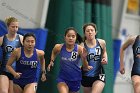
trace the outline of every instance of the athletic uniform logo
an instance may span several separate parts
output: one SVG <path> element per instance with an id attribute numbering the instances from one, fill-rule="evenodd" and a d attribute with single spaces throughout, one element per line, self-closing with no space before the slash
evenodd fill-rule
<path id="1" fill-rule="evenodd" d="M 140 48 L 139 45 L 136 49 L 136 57 L 140 58 Z"/>
<path id="2" fill-rule="evenodd" d="M 74 50 L 71 54 L 71 58 L 72 60 L 76 60 L 78 55 L 78 52 L 74 52 Z"/>
<path id="3" fill-rule="evenodd" d="M 14 49 L 12 46 L 8 45 L 5 47 L 5 51 L 8 52 L 12 52 Z"/>
<path id="4" fill-rule="evenodd" d="M 136 54 L 140 54 L 140 47 L 139 45 L 136 49 Z"/>
<path id="5" fill-rule="evenodd" d="M 88 61 L 92 60 L 96 61 L 100 59 L 101 52 L 101 48 L 100 47 L 96 47 L 95 49 L 95 53 L 89 53 L 87 57 L 87 59 Z"/>
<path id="6" fill-rule="evenodd" d="M 67 58 L 65 57 L 61 57 L 62 60 L 67 61 L 73 61 L 77 60 L 78 54 L 79 53 L 74 51 L 71 53 L 71 57 Z"/>
<path id="7" fill-rule="evenodd" d="M 105 74 L 99 74 L 99 79 L 103 81 L 105 81 Z"/>
<path id="8" fill-rule="evenodd" d="M 21 60 L 20 63 L 21 64 L 26 65 L 30 65 L 32 69 L 33 68 L 37 68 L 37 65 L 38 61 L 25 61 Z"/>

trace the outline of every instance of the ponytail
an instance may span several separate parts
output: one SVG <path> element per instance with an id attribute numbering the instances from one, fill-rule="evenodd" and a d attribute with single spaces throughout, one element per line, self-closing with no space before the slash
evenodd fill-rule
<path id="1" fill-rule="evenodd" d="M 80 44 L 81 43 L 83 42 L 83 38 L 80 36 L 81 35 L 77 33 L 77 38 L 76 42 Z"/>

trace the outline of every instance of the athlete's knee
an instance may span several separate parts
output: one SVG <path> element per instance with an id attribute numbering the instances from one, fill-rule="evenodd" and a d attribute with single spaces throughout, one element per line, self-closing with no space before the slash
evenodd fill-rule
<path id="1" fill-rule="evenodd" d="M 0 93 L 8 93 L 8 90 L 4 89 L 2 89 L 1 88 Z"/>
<path id="2" fill-rule="evenodd" d="M 140 82 L 136 82 L 134 85 L 135 93 L 140 93 Z"/>
<path id="3" fill-rule="evenodd" d="M 137 87 L 135 88 L 140 87 L 140 82 L 135 82 L 134 87 Z"/>

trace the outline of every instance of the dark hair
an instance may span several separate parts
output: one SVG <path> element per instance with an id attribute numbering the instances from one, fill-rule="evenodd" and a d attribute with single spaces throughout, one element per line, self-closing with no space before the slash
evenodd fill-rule
<path id="1" fill-rule="evenodd" d="M 81 38 L 80 34 L 77 33 L 77 38 L 76 42 L 80 44 L 80 43 L 84 42 L 82 36 Z"/>
<path id="2" fill-rule="evenodd" d="M 97 29 L 96 24 L 92 23 L 86 23 L 88 24 L 84 24 L 83 28 L 83 32 L 85 35 L 85 30 L 87 26 L 92 26 L 95 30 L 96 33 L 97 31 Z M 85 42 L 86 38 L 84 35 L 84 40 Z M 96 36 L 95 35 L 95 37 L 96 37 Z"/>
<path id="3" fill-rule="evenodd" d="M 65 30 L 65 35 L 64 33 L 65 37 L 69 31 L 72 30 L 74 31 L 77 36 L 77 31 L 74 27 L 70 27 Z"/>
<path id="4" fill-rule="evenodd" d="M 95 31 L 97 31 L 97 29 L 96 24 L 92 23 L 86 23 L 88 24 L 84 24 L 83 29 L 83 33 L 85 33 L 85 30 L 87 26 L 91 26 L 94 27 Z"/>
<path id="5" fill-rule="evenodd" d="M 78 34 L 76 29 L 74 27 L 70 27 L 66 29 L 65 32 L 65 37 L 69 31 L 72 30 L 75 32 L 76 36 L 76 42 L 78 43 L 82 43 L 83 42 L 83 38 Z"/>
<path id="6" fill-rule="evenodd" d="M 23 43 L 27 37 L 33 37 L 35 40 L 36 42 L 36 36 L 32 33 L 26 33 L 23 38 Z"/>

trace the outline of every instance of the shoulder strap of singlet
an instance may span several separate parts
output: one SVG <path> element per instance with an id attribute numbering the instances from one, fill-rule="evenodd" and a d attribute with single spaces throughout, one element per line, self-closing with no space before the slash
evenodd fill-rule
<path id="1" fill-rule="evenodd" d="M 0 46 L 3 46 L 6 38 L 6 35 L 3 36 L 2 45 Z"/>

